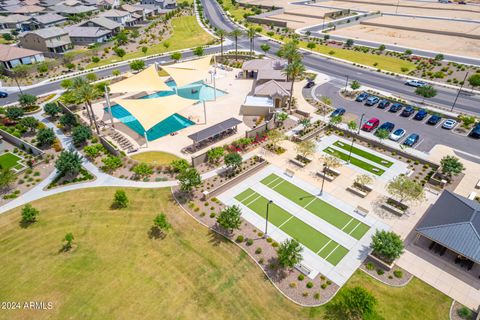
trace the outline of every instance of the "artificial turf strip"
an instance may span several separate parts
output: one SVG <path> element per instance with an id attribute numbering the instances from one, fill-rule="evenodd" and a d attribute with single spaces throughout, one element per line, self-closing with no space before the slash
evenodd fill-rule
<path id="1" fill-rule="evenodd" d="M 372 165 L 359 159 L 352 156 L 350 158 L 350 163 L 354 165 L 372 173 L 378 176 L 380 176 L 386 171 L 382 169 Z M 341 160 L 348 161 L 348 154 L 346 154 L 337 150 L 335 150 L 329 147 L 328 147 L 323 150 L 323 151 L 328 154 L 333 155 L 341 159 Z M 377 168 L 377 171 L 373 170 L 373 168 Z"/>
<path id="2" fill-rule="evenodd" d="M 299 187 L 272 173 L 260 182 L 286 198 L 305 209 L 356 239 L 359 240 L 370 228 L 369 226 L 322 200 Z"/>
<path id="3" fill-rule="evenodd" d="M 11 153 L 6 153 L 0 156 L 0 167 L 4 169 L 9 169 L 13 167 L 17 167 L 17 162 L 22 159 L 21 158 Z"/>
<path id="4" fill-rule="evenodd" d="M 333 265 L 337 265 L 348 252 L 348 250 L 329 238 L 325 235 L 291 214 L 274 203 L 269 206 L 269 222 L 274 225 L 287 234 L 301 243 L 308 248 Z M 234 198 L 239 201 L 264 219 L 266 218 L 266 207 L 269 200 L 251 189 L 247 189 Z"/>
<path id="5" fill-rule="evenodd" d="M 388 168 L 392 166 L 394 162 L 392 162 L 380 157 L 366 151 L 353 146 L 351 149 L 353 153 L 357 155 L 367 159 L 378 164 Z M 350 151 L 350 146 L 345 144 L 340 141 L 337 141 L 332 144 L 347 151 Z"/>

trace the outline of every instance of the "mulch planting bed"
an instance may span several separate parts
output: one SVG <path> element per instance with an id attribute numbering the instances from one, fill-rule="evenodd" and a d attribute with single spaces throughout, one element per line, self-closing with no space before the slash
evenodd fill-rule
<path id="1" fill-rule="evenodd" d="M 385 270 L 382 266 L 372 259 L 368 258 L 361 265 L 360 269 L 364 271 L 370 275 L 374 278 L 391 286 L 399 287 L 407 285 L 413 277 L 413 275 L 405 270 L 395 265 L 391 270 Z"/>

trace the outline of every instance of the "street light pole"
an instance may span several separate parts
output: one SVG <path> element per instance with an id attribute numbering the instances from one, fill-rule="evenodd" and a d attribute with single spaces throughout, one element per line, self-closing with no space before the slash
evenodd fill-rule
<path id="1" fill-rule="evenodd" d="M 344 92 L 345 91 L 347 90 L 349 77 L 350 76 L 346 75 L 346 80 Z"/>
<path id="2" fill-rule="evenodd" d="M 270 199 L 267 203 L 266 210 L 266 221 L 265 228 L 264 237 L 267 237 L 268 225 L 269 209 L 269 205 L 274 202 L 271 200 Z"/>
<path id="3" fill-rule="evenodd" d="M 322 196 L 323 194 L 324 183 L 325 181 L 326 169 L 328 168 L 324 163 L 323 167 L 324 166 L 323 174 L 322 179 L 323 177 L 322 182 L 320 193 L 319 195 Z"/>
<path id="4" fill-rule="evenodd" d="M 350 163 L 352 150 L 354 142 L 354 139 L 355 137 L 352 133 L 352 140 L 349 152 L 349 154 L 347 162 Z M 362 124 L 363 118 L 365 115 L 365 113 L 362 113 L 360 120 L 359 126 L 358 126 L 357 130 L 357 134 L 361 133 L 360 132 L 360 129 Z"/>
<path id="5" fill-rule="evenodd" d="M 469 73 L 468 71 L 467 71 L 464 79 L 459 90 L 458 91 L 453 103 L 453 104 L 450 111 L 452 112 L 456 104 L 458 98 L 464 85 Z"/>

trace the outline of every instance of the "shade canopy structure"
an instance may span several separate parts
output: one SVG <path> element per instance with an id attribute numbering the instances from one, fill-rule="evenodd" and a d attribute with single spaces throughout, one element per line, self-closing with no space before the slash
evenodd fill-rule
<path id="1" fill-rule="evenodd" d="M 239 124 L 243 122 L 235 118 L 230 118 L 214 125 L 187 136 L 196 143 L 200 142 L 215 136 L 224 132 L 231 128 L 235 128 Z"/>
<path id="2" fill-rule="evenodd" d="M 161 67 L 172 77 L 178 88 L 185 85 L 205 79 L 208 75 L 209 67 L 210 69 L 210 62 L 212 58 L 212 54 L 198 59 Z"/>
<path id="3" fill-rule="evenodd" d="M 147 99 L 115 99 L 115 102 L 129 112 L 132 116 L 136 118 L 146 132 L 160 122 L 194 103 L 194 101 L 180 97 L 176 95 L 164 96 L 166 97 Z"/>
<path id="4" fill-rule="evenodd" d="M 110 85 L 109 87 L 111 93 L 141 92 L 147 91 L 148 92 L 169 91 L 173 90 L 165 82 L 166 79 L 159 76 L 155 66 L 153 63 L 151 66 L 137 74 L 131 76 L 126 79 Z"/>

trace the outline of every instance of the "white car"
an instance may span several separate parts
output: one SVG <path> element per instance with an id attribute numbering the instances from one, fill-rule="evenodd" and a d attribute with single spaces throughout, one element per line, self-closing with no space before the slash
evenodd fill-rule
<path id="1" fill-rule="evenodd" d="M 417 87 L 421 87 L 426 85 L 426 83 L 422 81 L 418 80 L 408 80 L 405 84 L 410 86 Z"/>
<path id="2" fill-rule="evenodd" d="M 401 139 L 406 133 L 406 131 L 404 129 L 400 128 L 395 130 L 389 135 L 389 139 L 395 141 L 397 141 Z"/>
<path id="3" fill-rule="evenodd" d="M 448 119 L 444 121 L 442 125 L 442 128 L 449 130 L 453 129 L 456 126 L 457 122 L 457 121 L 452 119 Z"/>

